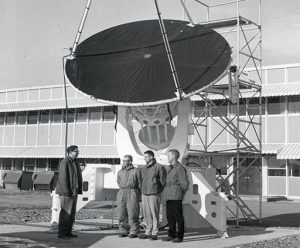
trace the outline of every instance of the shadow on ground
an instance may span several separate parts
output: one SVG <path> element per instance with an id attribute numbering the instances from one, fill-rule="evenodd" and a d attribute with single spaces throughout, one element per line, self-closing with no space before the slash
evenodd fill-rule
<path id="1" fill-rule="evenodd" d="M 10 241 L 5 241 L 9 244 L 5 247 L 15 248 L 32 247 L 47 247 L 66 248 L 70 247 L 75 248 L 79 247 L 82 248 L 89 247 L 94 244 L 98 242 L 105 237 L 115 235 L 116 237 L 116 232 L 108 233 L 78 233 L 80 238 L 64 239 L 58 239 L 57 234 L 53 234 L 45 232 L 40 232 L 36 231 L 34 232 L 28 232 L 8 233 L 3 236 L 1 234 L 0 238 L 2 245 L 0 243 L 0 247 L 4 247 L 4 240 L 8 238 L 15 238 Z M 27 245 L 30 244 L 30 246 Z"/>

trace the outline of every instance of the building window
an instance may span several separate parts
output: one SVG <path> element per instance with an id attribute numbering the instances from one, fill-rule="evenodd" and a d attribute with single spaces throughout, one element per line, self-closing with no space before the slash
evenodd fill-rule
<path id="1" fill-rule="evenodd" d="M 25 166 L 25 171 L 34 171 L 35 166 L 35 162 L 36 162 L 34 158 L 28 158 L 26 159 L 25 160 L 25 164 L 24 168 Z"/>
<path id="2" fill-rule="evenodd" d="M 47 165 L 47 159 L 37 159 L 36 164 L 36 171 L 46 171 Z"/>
<path id="3" fill-rule="evenodd" d="M 7 113 L 6 114 L 6 125 L 13 125 L 15 122 L 15 113 L 13 112 L 9 112 Z"/>
<path id="4" fill-rule="evenodd" d="M 286 176 L 286 170 L 284 169 L 268 169 L 268 176 Z"/>
<path id="5" fill-rule="evenodd" d="M 39 99 L 39 90 L 37 89 L 32 89 L 28 91 L 28 100 L 31 101 L 38 101 Z"/>
<path id="6" fill-rule="evenodd" d="M 90 108 L 89 115 L 89 120 L 92 121 L 99 121 L 101 118 L 101 108 L 99 107 L 95 107 L 97 108 Z"/>
<path id="7" fill-rule="evenodd" d="M 212 105 L 211 106 L 211 115 L 214 116 L 227 116 L 228 102 L 224 100 L 214 100 Z"/>
<path id="8" fill-rule="evenodd" d="M 268 158 L 268 167 L 271 168 L 284 168 L 286 167 L 286 163 L 285 160 L 279 160 L 274 156 L 272 156 Z"/>
<path id="9" fill-rule="evenodd" d="M 300 161 L 298 160 L 290 160 L 288 161 L 289 169 L 289 176 L 294 177 L 300 177 Z"/>
<path id="10" fill-rule="evenodd" d="M 40 112 L 39 119 L 39 123 L 45 124 L 49 122 L 49 117 L 50 113 L 49 115 L 50 111 L 48 110 L 41 110 Z"/>
<path id="11" fill-rule="evenodd" d="M 18 112 L 17 115 L 17 123 L 18 125 L 22 125 L 26 124 L 27 113 L 25 112 Z"/>
<path id="12" fill-rule="evenodd" d="M 15 170 L 22 170 L 23 168 L 23 159 L 17 158 L 15 159 L 14 160 L 14 164 Z"/>
<path id="13" fill-rule="evenodd" d="M 76 121 L 79 122 L 83 122 L 87 121 L 87 108 L 79 108 L 78 110 L 77 108 L 76 115 Z"/>
<path id="14" fill-rule="evenodd" d="M 284 113 L 284 101 L 285 103 L 284 97 L 269 97 L 268 100 L 268 114 L 271 115 L 281 114 Z"/>
<path id="15" fill-rule="evenodd" d="M 52 110 L 51 113 L 51 122 L 54 123 L 61 123 L 62 117 L 62 110 L 60 109 L 54 109 L 56 110 Z"/>
<path id="16" fill-rule="evenodd" d="M 12 168 L 13 159 L 9 158 L 4 158 L 3 161 L 3 169 L 6 170 L 11 170 Z"/>
<path id="17" fill-rule="evenodd" d="M 53 158 L 51 159 L 49 159 L 49 170 L 52 171 L 57 171 L 59 170 L 60 160 L 61 159 Z"/>
<path id="18" fill-rule="evenodd" d="M 249 99 L 249 105 L 248 109 L 249 115 L 259 115 L 259 98 L 251 98 L 253 99 Z M 262 115 L 266 114 L 265 113 L 265 104 L 262 98 L 262 105 L 261 107 L 262 111 Z"/>
<path id="19" fill-rule="evenodd" d="M 246 114 L 246 104 L 245 99 L 241 100 L 240 99 L 239 106 L 239 115 L 241 116 L 245 116 Z M 230 113 L 233 115 L 237 114 L 237 104 L 230 104 Z"/>
<path id="20" fill-rule="evenodd" d="M 0 102 L 2 103 L 6 103 L 7 101 L 6 92 L 0 92 Z"/>
<path id="21" fill-rule="evenodd" d="M 87 158 L 86 160 L 85 158 L 85 163 L 88 164 L 112 164 L 112 165 L 116 164 L 120 164 L 120 159 L 118 158 Z"/>
<path id="22" fill-rule="evenodd" d="M 53 87 L 52 90 L 52 99 L 63 99 L 64 97 L 64 88 L 63 88 L 59 86 L 57 87 Z"/>
<path id="23" fill-rule="evenodd" d="M 68 113 L 67 118 L 68 123 L 70 123 L 74 122 L 75 118 L 75 109 L 71 108 L 73 109 L 68 109 Z M 63 119 L 65 123 L 66 121 L 66 112 L 64 109 L 63 114 L 64 118 Z"/>
<path id="24" fill-rule="evenodd" d="M 114 120 L 115 116 L 115 114 L 113 112 L 113 106 L 105 106 L 103 109 L 103 120 L 105 121 L 109 121 Z"/>
<path id="25" fill-rule="evenodd" d="M 294 95 L 296 96 L 288 96 L 288 113 L 300 113 L 300 96 L 298 95 Z"/>
<path id="26" fill-rule="evenodd" d="M 0 113 L 0 125 L 4 125 L 5 119 L 5 113 Z"/>
<path id="27" fill-rule="evenodd" d="M 67 90 L 67 96 L 69 99 L 74 98 L 75 98 L 75 89 L 72 87 L 70 86 L 66 88 Z"/>
<path id="28" fill-rule="evenodd" d="M 279 160 L 274 156 L 268 158 L 268 176 L 286 176 L 286 164 L 285 160 Z"/>
<path id="29" fill-rule="evenodd" d="M 195 102 L 194 103 L 194 117 L 198 118 L 201 117 L 205 117 L 205 101 L 197 101 Z"/>
<path id="30" fill-rule="evenodd" d="M 37 124 L 38 116 L 38 111 L 29 111 L 28 113 L 27 122 L 29 125 L 32 124 Z"/>

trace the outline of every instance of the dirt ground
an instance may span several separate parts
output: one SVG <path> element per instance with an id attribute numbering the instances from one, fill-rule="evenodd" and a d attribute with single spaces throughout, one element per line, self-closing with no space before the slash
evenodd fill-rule
<path id="1" fill-rule="evenodd" d="M 0 189 L 0 224 L 9 224 L 24 223 L 51 222 L 51 212 L 52 198 L 50 192 L 28 191 L 17 191 L 2 189 Z M 76 219 L 80 220 L 85 219 L 108 218 L 112 217 L 113 214 L 115 218 L 117 213 L 112 207 L 112 202 L 97 202 L 97 205 L 93 204 L 92 205 L 80 210 L 76 215 Z"/>

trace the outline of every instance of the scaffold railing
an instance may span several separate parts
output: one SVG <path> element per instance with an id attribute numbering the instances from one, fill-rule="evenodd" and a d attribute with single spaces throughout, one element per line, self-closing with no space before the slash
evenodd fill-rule
<path id="1" fill-rule="evenodd" d="M 204 92 L 198 94 L 200 102 L 199 105 L 202 110 L 198 117 L 191 120 L 193 126 L 196 133 L 199 137 L 200 142 L 203 149 L 190 150 L 190 154 L 204 156 L 211 158 L 217 156 L 228 156 L 231 160 L 227 166 L 228 175 L 225 177 L 219 172 L 217 176 L 218 185 L 216 189 L 218 191 L 223 188 L 235 204 L 235 209 L 229 209 L 229 212 L 234 218 L 238 228 L 241 217 L 246 220 L 251 219 L 261 219 L 262 211 L 261 167 L 262 155 L 262 144 L 261 140 L 262 124 L 262 100 L 261 96 L 262 80 L 262 57 L 261 46 L 262 42 L 261 25 L 261 1 L 250 1 L 253 4 L 257 5 L 256 18 L 252 19 L 244 16 L 241 12 L 242 5 L 250 2 L 248 0 L 224 1 L 204 1 L 196 0 L 188 2 L 181 0 L 184 10 L 185 15 L 193 25 L 200 24 L 213 29 L 222 35 L 227 39 L 232 48 L 232 65 L 228 72 L 228 77 L 223 79 Z M 240 184 L 240 179 L 250 167 L 258 164 L 259 176 L 259 216 L 257 217 L 247 204 L 241 199 L 239 190 Z M 193 16 L 189 10 L 189 3 L 195 2 L 206 11 L 206 18 L 199 21 Z M 234 143 L 234 146 L 224 147 L 218 150 L 211 149 L 223 133 L 226 133 L 228 143 Z M 223 8 L 231 8 L 233 13 L 231 17 L 217 18 L 213 18 L 213 12 Z M 216 124 L 219 128 L 219 131 L 215 133 L 213 138 L 211 133 L 212 123 Z M 252 103 L 256 103 L 259 111 L 254 111 L 251 109 Z M 211 159 L 206 159 L 207 166 L 213 166 Z M 247 161 L 247 157 L 252 157 L 252 163 L 244 165 Z M 250 137 L 249 134 L 250 131 L 255 134 Z M 246 115 L 241 116 L 242 110 Z M 246 68 L 252 67 L 250 70 Z"/>

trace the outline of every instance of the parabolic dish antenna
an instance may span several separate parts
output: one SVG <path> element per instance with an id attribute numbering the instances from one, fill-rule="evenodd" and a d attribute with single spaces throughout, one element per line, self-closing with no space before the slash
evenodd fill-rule
<path id="1" fill-rule="evenodd" d="M 97 33 L 79 44 L 74 58 L 67 60 L 65 72 L 70 83 L 83 93 L 102 102 L 117 105 L 133 106 L 161 104 L 178 100 L 177 92 L 165 47 L 158 20 L 144 20 L 125 24 L 113 27 Z M 182 98 L 187 98 L 198 92 L 202 91 L 214 83 L 227 72 L 231 59 L 231 49 L 226 40 L 219 34 L 213 30 L 200 25 L 190 26 L 188 22 L 177 20 L 164 20 L 165 26 L 182 93 Z"/>

